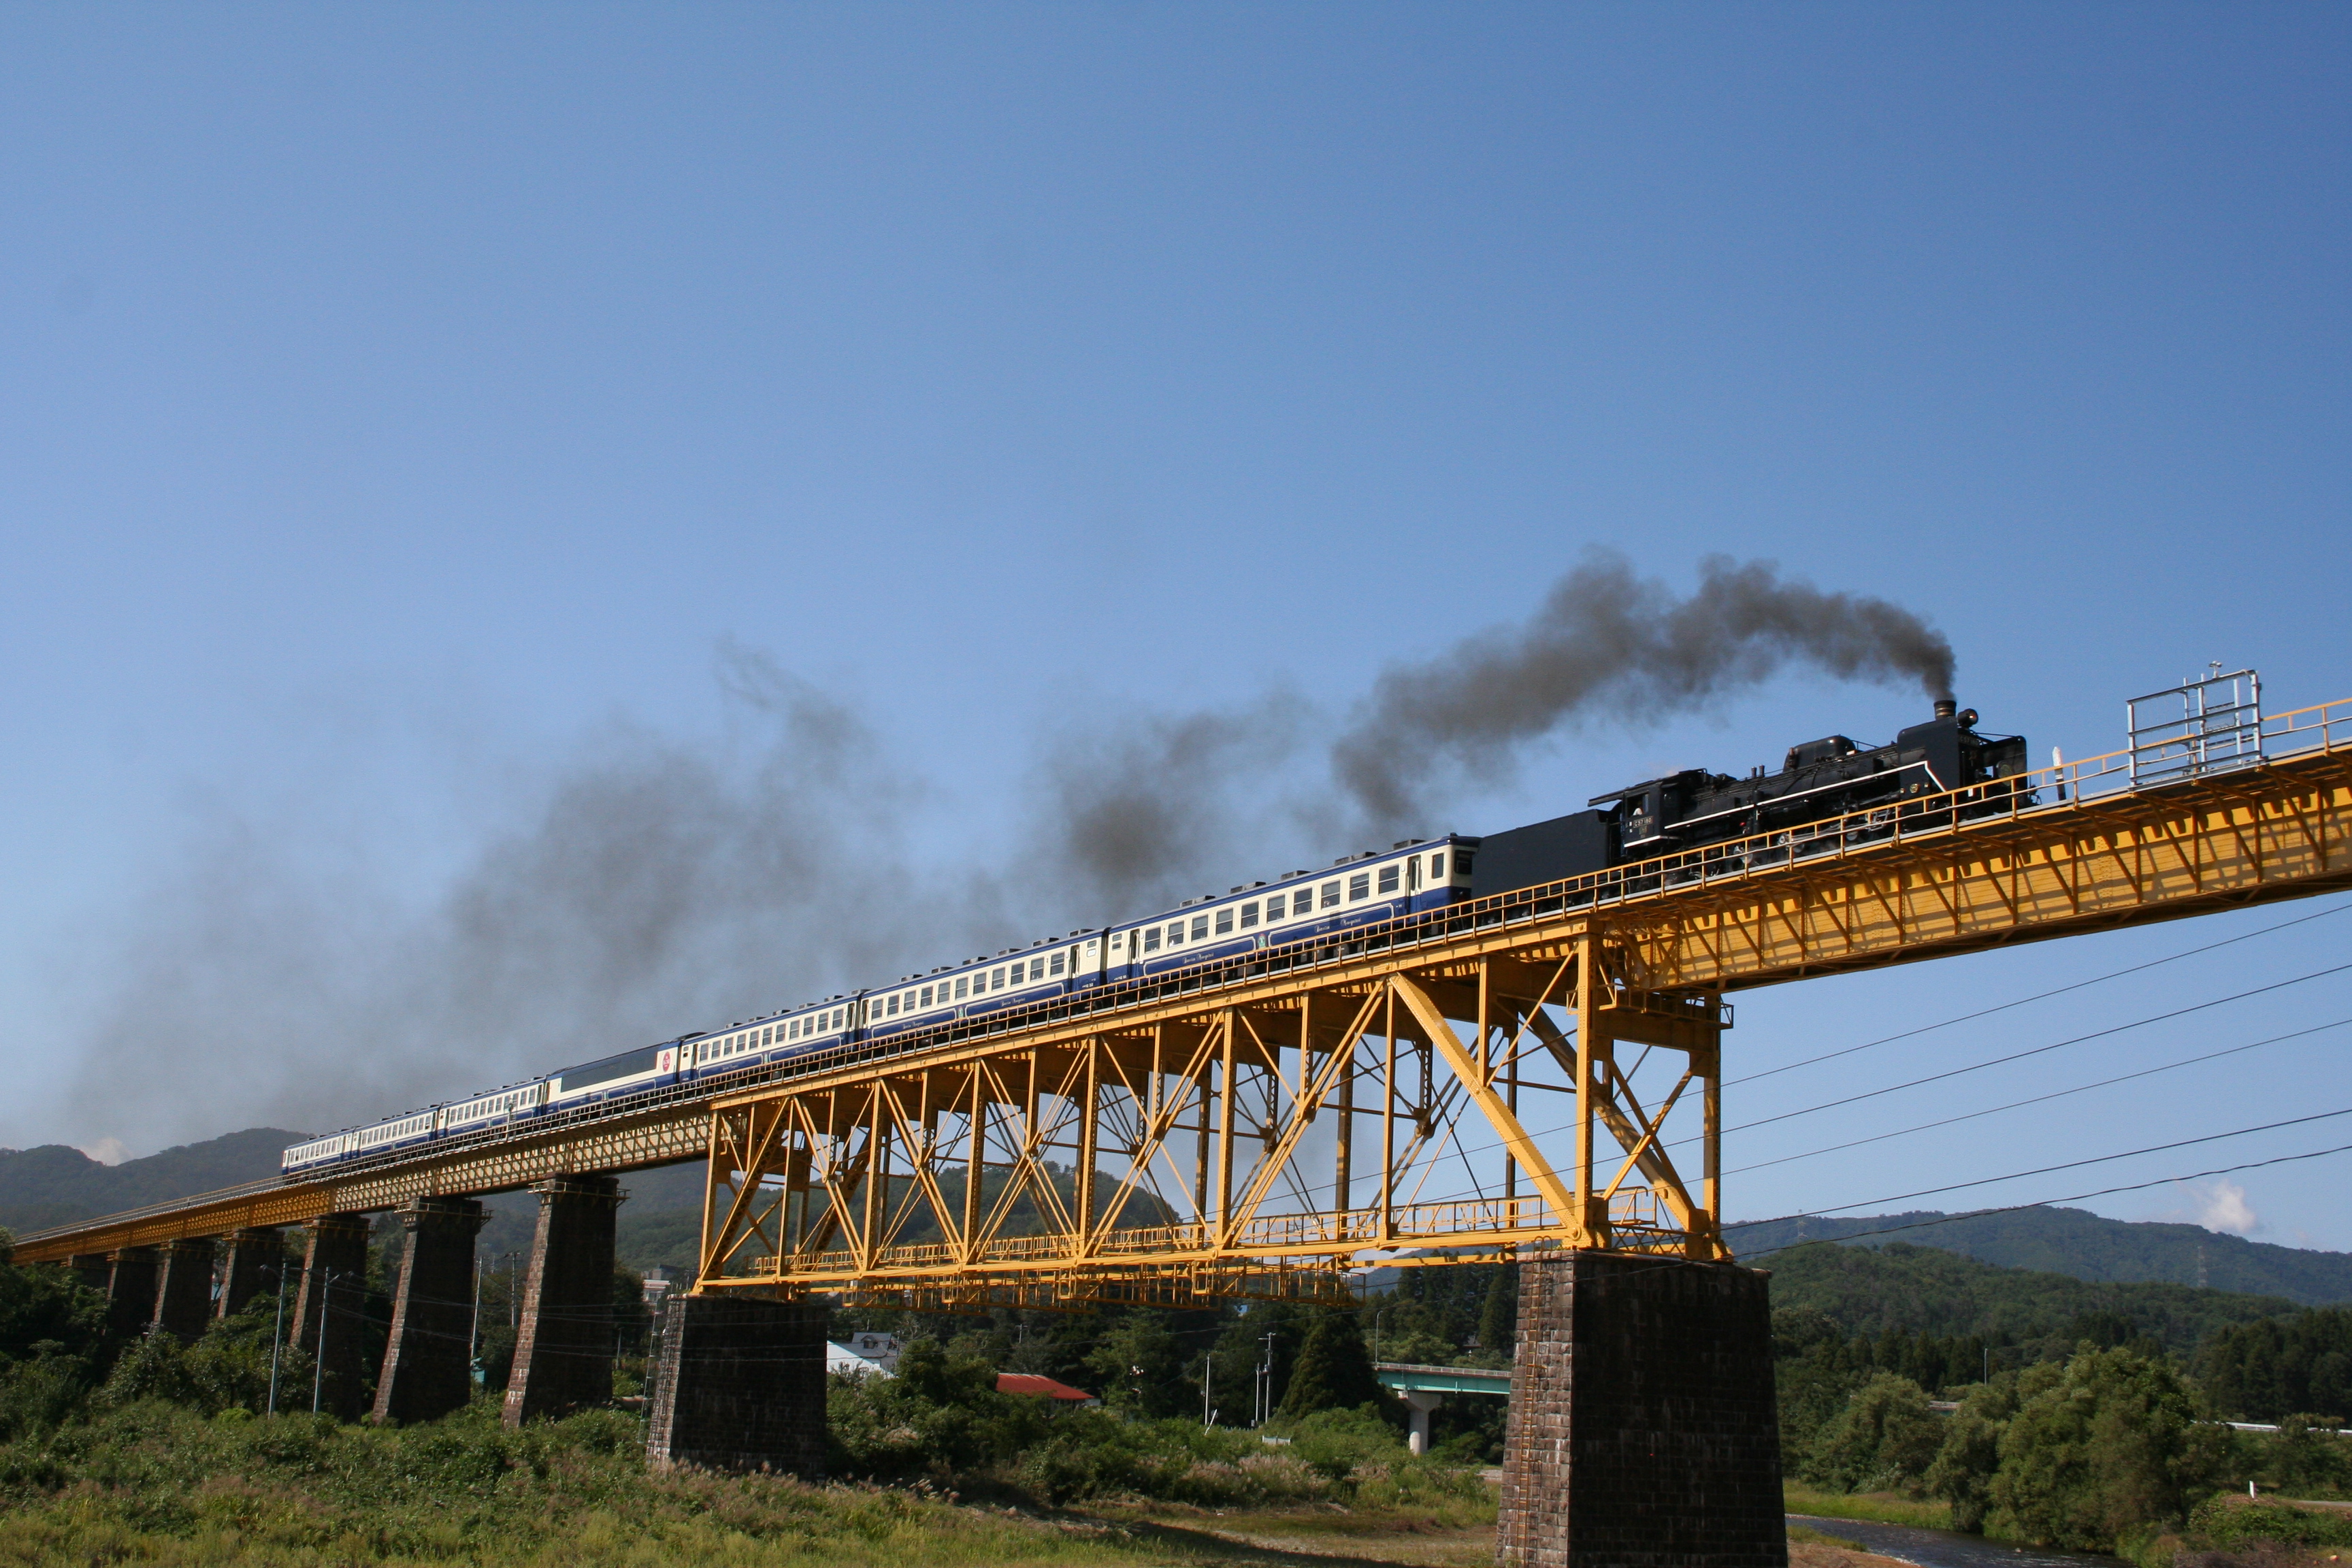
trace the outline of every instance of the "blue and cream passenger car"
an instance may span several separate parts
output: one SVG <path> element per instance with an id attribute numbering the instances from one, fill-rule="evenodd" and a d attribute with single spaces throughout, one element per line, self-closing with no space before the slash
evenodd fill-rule
<path id="1" fill-rule="evenodd" d="M 1475 840 L 1450 837 L 1344 858 L 1322 872 L 1296 871 L 1276 881 L 1249 884 L 1143 920 L 945 966 L 886 988 L 828 998 L 708 1033 L 693 1034 L 568 1068 L 537 1079 L 295 1145 L 285 1152 L 282 1169 L 289 1174 L 444 1138 L 494 1129 L 678 1083 L 717 1079 L 797 1056 L 908 1034 L 1265 949 L 1339 937 L 1352 929 L 1468 898 Z"/>

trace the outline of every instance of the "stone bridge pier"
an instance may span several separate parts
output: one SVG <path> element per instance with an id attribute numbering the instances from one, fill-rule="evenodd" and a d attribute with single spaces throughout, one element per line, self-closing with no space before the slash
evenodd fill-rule
<path id="1" fill-rule="evenodd" d="M 1508 1568 L 1787 1568 L 1767 1274 L 1728 1264 L 1593 1250 L 1569 1250 L 1521 1258 L 1518 1331 L 1507 1427 L 1496 1556 Z"/>

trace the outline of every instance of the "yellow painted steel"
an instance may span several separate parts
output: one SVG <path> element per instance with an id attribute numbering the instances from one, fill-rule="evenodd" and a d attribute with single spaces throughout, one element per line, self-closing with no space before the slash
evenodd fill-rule
<path id="1" fill-rule="evenodd" d="M 2262 764 L 2131 791 L 2118 756 L 1600 873 L 1181 975 L 1080 1010 L 1066 1003 L 1000 1021 L 998 1033 L 843 1051 L 740 1092 L 671 1102 L 622 1121 L 525 1132 L 507 1141 L 391 1160 L 360 1174 L 220 1194 L 23 1237 L 17 1256 L 36 1261 L 393 1205 L 418 1195 L 508 1190 L 562 1172 L 620 1171 L 699 1156 L 709 1161 L 701 1290 L 843 1291 L 863 1299 L 931 1305 L 1324 1292 L 1367 1258 L 1411 1263 L 1552 1241 L 1720 1257 L 1720 996 L 1748 987 L 2352 887 L 2352 702 L 2274 718 Z M 1500 1191 L 1427 1194 L 1433 1173 L 1472 1142 L 1508 1157 Z M 1518 1102 L 1530 1092 L 1572 1103 L 1573 1148 L 1563 1166 L 1528 1131 Z M 1666 1116 L 1696 1086 L 1703 1177 L 1694 1191 L 1662 1141 Z M 1642 1104 L 1618 1047 L 1668 1052 L 1678 1074 L 1654 1112 Z M 1599 1131 L 1619 1145 L 1602 1167 Z"/>

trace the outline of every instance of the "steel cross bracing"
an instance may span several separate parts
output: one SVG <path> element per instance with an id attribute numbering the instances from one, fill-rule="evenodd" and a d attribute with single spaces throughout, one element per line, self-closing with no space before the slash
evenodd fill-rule
<path id="1" fill-rule="evenodd" d="M 1403 919 L 1314 950 L 1274 951 L 1161 982 L 1113 1012 L 1045 1014 L 1021 1033 L 928 1048 L 723 1098 L 712 1119 L 700 1289 L 845 1291 L 867 1300 L 924 1304 L 1327 1291 L 1351 1263 L 1440 1261 L 1542 1242 L 1719 1258 L 1719 994 L 1726 990 L 2351 886 L 2352 703 L 2279 716 L 2273 762 L 2151 790 L 2116 790 L 2108 757 Z M 1698 1181 L 1675 1169 L 1663 1133 L 1670 1111 L 1696 1109 Z M 1675 1061 L 1647 1106 L 1615 1048 L 1628 1042 Z M 1522 1094 L 1541 1088 L 1573 1100 L 1563 1125 L 1532 1135 L 1519 1113 Z M 1504 1153 L 1490 1184 L 1464 1157 L 1474 1148 Z M 1423 1194 L 1453 1155 L 1459 1179 Z"/>
<path id="2" fill-rule="evenodd" d="M 34 1261 L 397 1205 L 414 1196 L 509 1191 L 554 1173 L 625 1171 L 709 1156 L 711 1178 L 703 1289 L 845 1289 L 936 1302 L 1329 1289 L 1349 1258 L 1394 1246 L 1496 1252 L 1526 1241 L 1582 1241 L 1717 1255 L 1711 1164 L 1686 1182 L 1656 1131 L 1669 1104 L 1685 1120 L 1713 1115 L 1715 996 L 1746 987 L 2352 886 L 2352 701 L 2265 718 L 2260 762 L 2151 788 L 2131 788 L 2126 752 L 1497 897 L 911 1037 L 840 1048 L 727 1079 L 650 1092 L 491 1134 L 385 1156 L 320 1180 L 258 1184 L 19 1237 L 16 1257 Z M 1617 1061 L 1621 1040 L 1651 1047 L 1649 1066 Z M 1593 1072 L 1580 1089 L 1578 1040 L 1592 1041 Z M 1461 1158 L 1471 1145 L 1488 1152 L 1483 1178 Z M 1677 1065 L 1653 1094 L 1644 1077 L 1660 1062 Z"/>

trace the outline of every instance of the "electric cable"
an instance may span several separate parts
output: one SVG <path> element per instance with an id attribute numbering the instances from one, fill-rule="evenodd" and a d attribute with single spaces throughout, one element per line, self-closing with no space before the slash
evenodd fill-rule
<path id="1" fill-rule="evenodd" d="M 2309 914 L 2109 973 L 1858 1045 L 1849 1047 L 1725 1081 L 1725 1087 L 1751 1082 L 1977 1019 L 2198 955 L 2352 910 L 2352 902 L 2346 902 Z"/>
<path id="2" fill-rule="evenodd" d="M 1810 1210 L 1782 1218 L 1800 1218 L 1831 1215 L 1880 1204 L 1897 1203 L 1948 1192 L 2105 1163 L 2351 1115 L 2352 1106 L 2341 1109 L 2264 1124 L 2079 1160 L 1824 1208 Z M 1768 1220 L 1739 1223 L 1721 1227 L 1727 1230 L 1777 1222 Z"/>
<path id="3" fill-rule="evenodd" d="M 2302 1029 L 2057 1091 L 1841 1143 L 1778 1157 L 1723 1172 L 1724 1176 L 1744 1173 L 2008 1111 L 2240 1054 L 2247 1051 L 2352 1025 L 2352 1016 Z"/>

